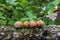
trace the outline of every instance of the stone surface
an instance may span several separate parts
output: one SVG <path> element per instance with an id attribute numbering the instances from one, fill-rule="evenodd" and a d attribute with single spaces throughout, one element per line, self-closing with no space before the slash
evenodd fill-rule
<path id="1" fill-rule="evenodd" d="M 0 40 L 60 40 L 60 25 L 56 26 L 58 25 L 47 25 L 49 26 L 45 26 L 42 28 L 36 28 L 24 29 L 16 29 L 13 27 L 5 26 L 1 26 L 0 29 Z"/>

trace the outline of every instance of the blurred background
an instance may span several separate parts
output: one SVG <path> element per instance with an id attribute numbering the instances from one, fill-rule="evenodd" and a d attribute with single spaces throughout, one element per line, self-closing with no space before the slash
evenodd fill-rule
<path id="1" fill-rule="evenodd" d="M 13 24 L 17 21 L 23 21 L 21 22 L 27 21 L 36 20 L 34 21 L 43 20 L 45 23 L 45 25 L 60 25 L 60 0 L 0 0 L 0 25 L 15 25 Z"/>

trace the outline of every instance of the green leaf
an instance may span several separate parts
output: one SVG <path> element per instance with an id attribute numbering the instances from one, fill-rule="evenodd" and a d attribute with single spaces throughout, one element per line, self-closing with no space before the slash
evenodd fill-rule
<path id="1" fill-rule="evenodd" d="M 53 21 L 48 18 L 44 18 L 43 20 L 46 26 L 47 25 L 53 25 L 54 23 L 54 21 Z"/>
<path id="2" fill-rule="evenodd" d="M 19 20 L 20 20 L 20 15 L 17 11 L 17 10 L 14 9 L 13 11 L 13 15 L 14 19 Z"/>
<path id="3" fill-rule="evenodd" d="M 22 18 L 21 21 L 23 22 L 29 20 L 28 18 Z"/>
<path id="4" fill-rule="evenodd" d="M 15 21 L 12 19 L 10 19 L 8 23 L 10 25 L 14 25 Z"/>
<path id="5" fill-rule="evenodd" d="M 19 2 L 14 2 L 17 0 L 6 0 L 7 3 L 14 5 L 15 5 Z"/>
<path id="6" fill-rule="evenodd" d="M 5 3 L 5 0 L 1 0 L 3 1 L 0 0 L 0 4 L 1 3 Z"/>
<path id="7" fill-rule="evenodd" d="M 24 7 L 28 7 L 27 0 L 20 0 L 20 3 L 19 4 Z"/>
<path id="8" fill-rule="evenodd" d="M 3 17 L 2 15 L 4 14 L 0 12 L 0 19 L 5 19 L 4 15 Z"/>
<path id="9" fill-rule="evenodd" d="M 36 17 L 33 13 L 32 11 L 27 11 L 26 14 L 28 17 L 30 21 L 35 19 Z"/>
<path id="10" fill-rule="evenodd" d="M 54 10 L 54 9 L 60 2 L 60 0 L 56 0 L 54 1 L 49 3 L 46 7 L 45 14 L 48 15 L 46 14 L 51 14 Z"/>
<path id="11" fill-rule="evenodd" d="M 0 20 L 0 25 L 6 25 L 6 21 Z"/>

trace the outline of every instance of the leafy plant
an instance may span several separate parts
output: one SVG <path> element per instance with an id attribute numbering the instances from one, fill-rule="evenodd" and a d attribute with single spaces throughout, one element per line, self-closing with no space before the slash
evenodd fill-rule
<path id="1" fill-rule="evenodd" d="M 34 20 L 37 21 L 41 19 L 41 20 L 44 20 L 45 23 L 47 25 L 47 24 L 55 24 L 55 23 L 53 23 L 53 21 L 52 20 L 47 20 L 47 18 L 44 18 L 45 16 L 50 15 L 51 13 L 53 13 L 55 6 L 59 6 L 58 4 L 60 4 L 60 0 L 2 0 L 2 1 L 0 0 L 0 24 L 3 25 L 5 24 L 5 25 L 14 25 L 14 24 L 16 21 L 22 21 L 23 22 L 23 21 L 31 21 L 31 20 Z M 51 22 L 47 23 L 48 21 L 51 21 Z M 41 13 L 41 12 L 43 12 Z M 52 22 L 52 23 L 51 23 Z"/>

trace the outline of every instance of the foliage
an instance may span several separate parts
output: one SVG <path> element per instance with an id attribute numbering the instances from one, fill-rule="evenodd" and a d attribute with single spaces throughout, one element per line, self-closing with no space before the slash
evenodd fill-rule
<path id="1" fill-rule="evenodd" d="M 34 20 L 36 21 L 41 19 L 44 20 L 45 24 L 51 24 L 51 23 L 47 23 L 48 21 L 51 21 L 52 22 L 52 24 L 54 24 L 52 20 L 47 20 L 47 18 L 45 16 L 49 15 L 51 13 L 54 11 L 54 8 L 55 6 L 58 6 L 59 3 L 60 3 L 60 1 L 59 0 L 3 0 L 2 1 L 0 0 L 0 23 L 1 25 L 13 25 L 16 21 L 19 20 L 23 22 L 23 21 L 31 21 L 31 20 Z M 45 18 L 44 17 L 45 17 Z M 48 19 L 49 19 L 49 18 Z"/>

